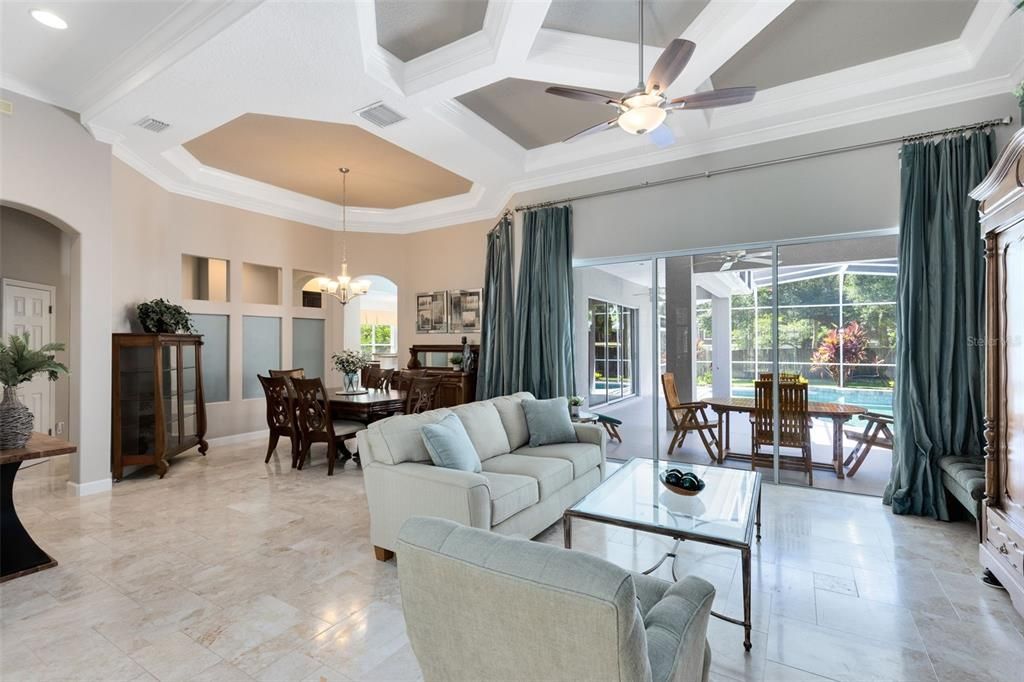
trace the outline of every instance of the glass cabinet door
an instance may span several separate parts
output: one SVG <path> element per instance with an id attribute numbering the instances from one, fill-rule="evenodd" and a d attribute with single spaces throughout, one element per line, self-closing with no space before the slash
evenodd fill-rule
<path id="1" fill-rule="evenodd" d="M 121 346 L 119 350 L 120 420 L 119 426 L 122 451 L 127 454 L 155 454 L 155 424 L 154 349 L 150 346 Z"/>
<path id="2" fill-rule="evenodd" d="M 176 447 L 180 441 L 180 415 L 179 396 L 180 392 L 178 368 L 179 360 L 179 347 L 177 343 L 169 343 L 161 346 L 162 360 L 162 389 L 163 411 L 165 434 L 165 443 L 168 448 Z"/>
<path id="3" fill-rule="evenodd" d="M 193 436 L 198 432 L 197 417 L 197 346 L 192 343 L 182 343 L 181 348 L 181 371 L 182 419 L 181 432 L 183 437 Z"/>

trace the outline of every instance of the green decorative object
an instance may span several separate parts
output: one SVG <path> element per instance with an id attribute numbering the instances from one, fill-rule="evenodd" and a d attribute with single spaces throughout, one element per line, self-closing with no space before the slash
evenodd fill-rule
<path id="1" fill-rule="evenodd" d="M 11 335 L 7 343 L 0 342 L 0 382 L 4 387 L 3 399 L 0 403 L 0 449 L 10 449 L 23 447 L 31 435 L 34 420 L 32 413 L 17 397 L 17 386 L 32 380 L 35 375 L 46 372 L 50 381 L 56 381 L 61 373 L 70 373 L 65 365 L 55 360 L 54 352 L 66 350 L 63 343 L 49 343 L 36 350 L 30 348 L 30 337 L 27 333 L 22 336 Z"/>
<path id="2" fill-rule="evenodd" d="M 343 389 L 345 393 L 359 393 L 359 372 L 370 364 L 371 360 L 370 356 L 365 352 L 352 350 L 344 350 L 331 356 L 336 370 L 343 374 L 344 380 Z"/>
<path id="3" fill-rule="evenodd" d="M 168 334 L 181 333 L 194 333 L 195 329 L 188 312 L 184 307 L 169 302 L 161 298 L 140 303 L 136 308 L 139 321 L 143 330 L 148 333 L 163 333 Z"/>

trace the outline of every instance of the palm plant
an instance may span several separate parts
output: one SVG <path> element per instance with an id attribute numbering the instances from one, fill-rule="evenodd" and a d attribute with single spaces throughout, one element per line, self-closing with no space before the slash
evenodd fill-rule
<path id="1" fill-rule="evenodd" d="M 27 333 L 23 335 L 11 335 L 6 344 L 0 340 L 0 382 L 6 387 L 13 387 L 29 381 L 39 372 L 46 372 L 50 381 L 56 381 L 61 373 L 69 373 L 67 366 L 55 360 L 54 353 L 66 350 L 63 343 L 49 343 L 34 351 L 29 347 L 30 337 Z"/>

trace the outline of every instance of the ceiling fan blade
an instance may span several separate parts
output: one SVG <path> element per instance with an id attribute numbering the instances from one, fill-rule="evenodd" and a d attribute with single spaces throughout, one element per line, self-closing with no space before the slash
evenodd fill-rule
<path id="1" fill-rule="evenodd" d="M 672 100 L 663 108 L 670 109 L 704 109 L 739 104 L 751 101 L 756 93 L 756 88 L 752 86 L 744 87 L 727 88 L 697 93 Z"/>
<path id="2" fill-rule="evenodd" d="M 672 146 L 675 142 L 674 134 L 668 126 L 663 124 L 648 133 L 648 136 L 653 143 L 658 147 L 663 149 Z"/>
<path id="3" fill-rule="evenodd" d="M 563 142 L 572 142 L 579 138 L 615 127 L 617 123 L 617 118 L 604 122 L 600 123 L 585 129 L 563 140 Z"/>
<path id="4" fill-rule="evenodd" d="M 670 42 L 655 64 L 646 82 L 646 90 L 649 94 L 655 91 L 664 92 L 680 74 L 694 54 L 695 44 L 688 40 L 677 38 Z"/>
<path id="5" fill-rule="evenodd" d="M 551 86 L 544 91 L 550 94 L 583 101 L 600 103 L 605 104 L 615 104 L 618 100 L 610 99 L 607 95 L 600 93 L 581 89 L 556 86 Z"/>
<path id="6" fill-rule="evenodd" d="M 769 265 L 772 263 L 771 259 L 758 257 L 746 257 L 741 260 L 746 263 Z"/>
<path id="7" fill-rule="evenodd" d="M 732 266 L 736 261 L 731 260 L 724 261 L 718 272 L 725 272 L 730 270 Z"/>

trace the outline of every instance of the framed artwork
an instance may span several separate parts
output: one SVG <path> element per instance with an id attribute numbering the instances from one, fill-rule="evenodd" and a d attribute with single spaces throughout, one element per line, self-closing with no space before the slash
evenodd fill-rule
<path id="1" fill-rule="evenodd" d="M 449 331 L 453 333 L 480 333 L 482 324 L 482 289 L 472 289 L 470 290 L 452 290 L 448 292 L 448 309 Z"/>
<path id="2" fill-rule="evenodd" d="M 417 293 L 416 298 L 417 320 L 416 329 L 417 333 L 444 333 L 448 331 L 448 309 L 447 292 L 443 291 Z"/>

